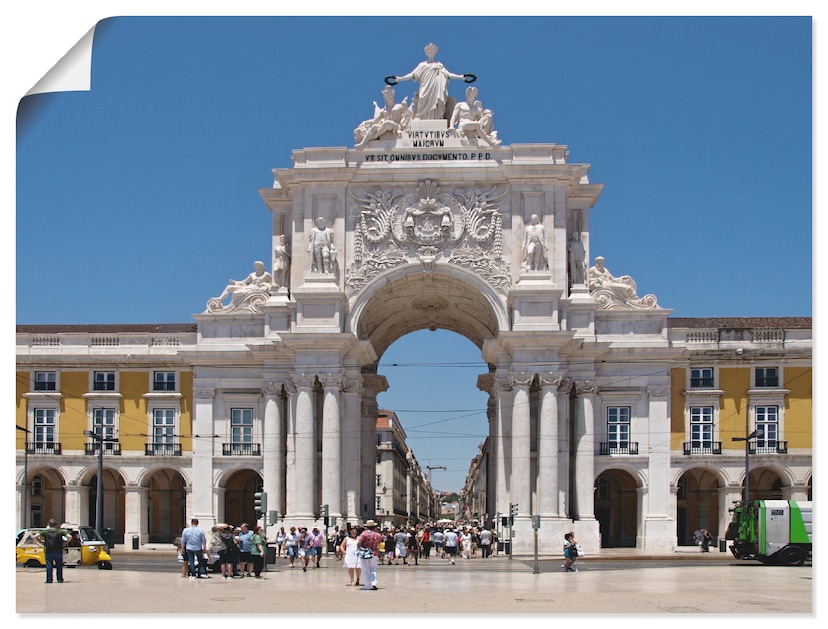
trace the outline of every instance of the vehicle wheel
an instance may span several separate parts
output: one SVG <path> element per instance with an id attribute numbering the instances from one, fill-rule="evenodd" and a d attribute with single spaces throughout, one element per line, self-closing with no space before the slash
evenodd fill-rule
<path id="1" fill-rule="evenodd" d="M 795 546 L 791 546 L 784 549 L 780 554 L 780 563 L 791 566 L 802 566 L 806 559 L 806 553 L 802 548 Z"/>
<path id="2" fill-rule="evenodd" d="M 36 568 L 43 567 L 38 561 L 34 559 L 30 559 L 24 564 L 26 568 L 27 567 Z"/>
<path id="3" fill-rule="evenodd" d="M 112 566 L 111 562 L 107 561 L 99 561 L 98 564 L 98 568 L 102 570 L 112 570 Z"/>

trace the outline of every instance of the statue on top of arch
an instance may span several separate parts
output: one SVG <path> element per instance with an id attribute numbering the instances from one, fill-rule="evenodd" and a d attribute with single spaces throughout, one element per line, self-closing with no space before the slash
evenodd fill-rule
<path id="1" fill-rule="evenodd" d="M 476 81 L 476 76 L 470 73 L 458 74 L 452 72 L 434 58 L 439 48 L 430 42 L 424 49 L 427 58 L 408 74 L 386 76 L 383 94 L 385 104 L 382 108 L 374 101 L 374 117 L 361 123 L 354 131 L 355 148 L 364 148 L 370 141 L 402 138 L 404 132 L 416 127 L 416 121 L 444 120 L 452 137 L 458 137 L 462 146 L 475 146 L 480 139 L 492 147 L 501 144 L 493 127 L 493 110 L 484 108 L 478 97 L 478 89 L 470 86 L 466 91 L 466 101 L 458 103 L 448 93 L 449 82 L 454 78 L 469 83 Z M 395 103 L 395 92 L 392 86 L 408 79 L 418 83 L 420 88 L 414 93 L 411 104 L 407 104 L 407 97 L 400 103 Z"/>

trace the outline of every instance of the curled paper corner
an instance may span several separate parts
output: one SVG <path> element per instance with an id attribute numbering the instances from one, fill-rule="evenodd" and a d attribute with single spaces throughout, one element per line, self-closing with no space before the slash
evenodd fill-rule
<path id="1" fill-rule="evenodd" d="M 94 26 L 27 92 L 26 96 L 40 93 L 70 91 L 87 91 L 91 89 L 91 64 L 93 40 L 96 26 Z"/>

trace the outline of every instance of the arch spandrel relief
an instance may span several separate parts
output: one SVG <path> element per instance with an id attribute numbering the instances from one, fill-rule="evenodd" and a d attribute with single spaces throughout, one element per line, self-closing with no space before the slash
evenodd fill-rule
<path id="1" fill-rule="evenodd" d="M 382 190 L 352 190 L 350 194 L 355 212 L 359 213 L 354 234 L 354 261 L 346 268 L 346 286 L 350 292 L 358 291 L 369 281 L 386 270 L 404 264 L 423 264 L 430 269 L 435 261 L 458 265 L 474 272 L 495 288 L 505 292 L 511 284 L 510 265 L 502 259 L 502 225 L 501 208 L 509 190 L 506 186 L 444 190 L 437 181 L 423 179 L 412 192 L 405 194 Z"/>

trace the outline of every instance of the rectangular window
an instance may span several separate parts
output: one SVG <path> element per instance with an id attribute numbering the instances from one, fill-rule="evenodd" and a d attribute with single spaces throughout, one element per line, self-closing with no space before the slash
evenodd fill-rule
<path id="1" fill-rule="evenodd" d="M 155 454 L 175 454 L 175 409 L 156 409 L 153 410 L 153 417 L 152 438 L 153 450 Z"/>
<path id="2" fill-rule="evenodd" d="M 112 408 L 95 408 L 93 412 L 93 432 L 101 436 L 105 439 L 115 438 L 115 432 L 116 428 L 115 423 L 116 413 L 116 409 Z M 112 442 L 103 442 L 104 453 L 114 451 L 116 445 Z M 93 445 L 96 452 L 98 447 L 98 443 L 96 440 Z"/>
<path id="3" fill-rule="evenodd" d="M 618 449 L 625 450 L 629 447 L 630 431 L 630 407 L 607 407 L 607 438 L 611 452 Z"/>
<path id="4" fill-rule="evenodd" d="M 696 407 L 690 407 L 690 439 L 691 453 L 696 454 L 711 454 L 713 451 L 713 406 L 698 406 Z"/>
<path id="5" fill-rule="evenodd" d="M 376 477 L 376 486 L 379 487 L 381 486 L 381 475 L 377 474 Z"/>
<path id="6" fill-rule="evenodd" d="M 153 391 L 176 391 L 175 372 L 156 371 L 154 374 Z"/>
<path id="7" fill-rule="evenodd" d="M 382 500 L 381 496 L 376 496 L 376 511 L 381 513 L 382 509 Z"/>
<path id="8" fill-rule="evenodd" d="M 52 447 L 55 440 L 55 409 L 34 409 L 33 413 L 34 425 L 34 442 L 36 451 Z"/>
<path id="9" fill-rule="evenodd" d="M 94 372 L 93 390 L 98 391 L 115 391 L 115 372 Z"/>
<path id="10" fill-rule="evenodd" d="M 778 406 L 757 406 L 755 409 L 755 423 L 757 432 L 759 433 L 756 439 L 756 453 L 773 453 L 777 451 L 777 444 L 779 437 Z"/>
<path id="11" fill-rule="evenodd" d="M 691 371 L 690 388 L 713 388 L 714 384 L 713 373 L 713 368 L 693 368 Z"/>
<path id="12" fill-rule="evenodd" d="M 231 443 L 236 444 L 248 444 L 253 442 L 253 408 L 231 408 Z"/>
<path id="13" fill-rule="evenodd" d="M 52 391 L 56 390 L 56 372 L 52 371 L 42 371 L 38 372 L 35 372 L 34 389 L 36 391 Z"/>
<path id="14" fill-rule="evenodd" d="M 755 387 L 779 387 L 779 372 L 777 367 L 768 367 L 766 368 L 756 368 L 755 373 Z"/>

